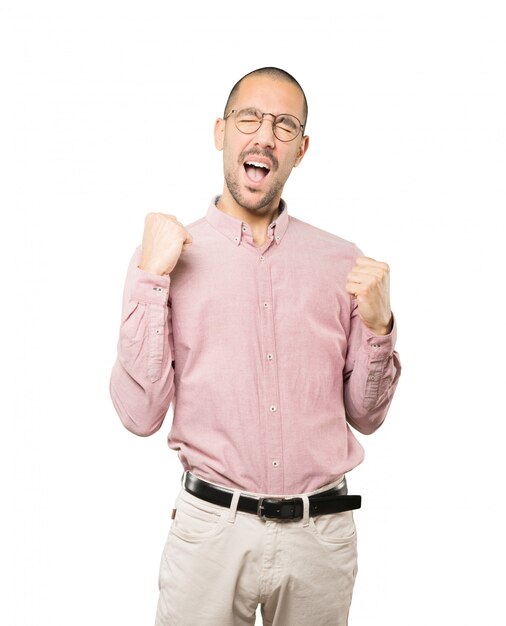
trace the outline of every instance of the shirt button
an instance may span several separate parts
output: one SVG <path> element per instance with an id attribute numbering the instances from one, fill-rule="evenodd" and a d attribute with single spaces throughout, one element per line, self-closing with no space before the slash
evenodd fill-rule
<path id="1" fill-rule="evenodd" d="M 276 240 L 279 241 L 281 237 L 280 236 L 276 236 Z"/>
<path id="2" fill-rule="evenodd" d="M 247 230 L 246 226 L 243 226 L 242 229 L 242 231 L 246 231 Z"/>
<path id="3" fill-rule="evenodd" d="M 269 307 L 269 303 L 268 302 L 264 302 L 263 304 L 264 308 L 268 308 Z"/>
<path id="4" fill-rule="evenodd" d="M 277 409 L 276 405 L 271 405 L 270 407 L 270 411 L 273 412 L 275 412 Z"/>
<path id="5" fill-rule="evenodd" d="M 237 241 L 235 242 L 239 241 L 239 237 L 237 236 L 235 236 L 234 239 L 234 241 Z"/>
<path id="6" fill-rule="evenodd" d="M 370 375 L 368 378 L 368 380 L 373 381 L 377 380 L 376 379 L 375 375 Z"/>
<path id="7" fill-rule="evenodd" d="M 260 261 L 264 261 L 265 259 L 266 258 L 262 255 L 259 257 Z"/>
<path id="8" fill-rule="evenodd" d="M 380 347 L 380 345 L 376 343 L 372 343 L 374 344 L 371 344 L 371 347 L 376 349 Z"/>
<path id="9" fill-rule="evenodd" d="M 162 290 L 162 288 L 157 286 L 156 286 L 152 288 L 154 289 L 153 290 L 161 292 Z"/>
<path id="10" fill-rule="evenodd" d="M 160 335 L 162 333 L 162 329 L 158 328 L 156 329 L 155 330 L 155 334 Z"/>
<path id="11" fill-rule="evenodd" d="M 274 467 L 278 467 L 279 466 L 279 462 L 278 460 L 274 460 L 273 459 L 272 464 Z"/>
<path id="12" fill-rule="evenodd" d="M 267 359 L 270 360 L 274 359 L 273 358 L 273 355 L 270 353 L 267 354 Z"/>

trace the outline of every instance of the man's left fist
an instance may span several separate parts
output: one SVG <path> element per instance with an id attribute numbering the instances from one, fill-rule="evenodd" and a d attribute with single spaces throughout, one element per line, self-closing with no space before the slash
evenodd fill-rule
<path id="1" fill-rule="evenodd" d="M 393 317 L 390 307 L 389 284 L 389 275 L 390 269 L 387 263 L 381 262 L 365 256 L 356 257 L 355 264 L 347 275 L 346 291 L 357 298 L 359 316 L 364 324 L 376 335 L 385 335 L 392 331 Z"/>

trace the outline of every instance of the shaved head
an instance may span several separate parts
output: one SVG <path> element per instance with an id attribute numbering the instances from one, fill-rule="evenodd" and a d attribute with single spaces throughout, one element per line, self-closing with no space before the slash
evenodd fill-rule
<path id="1" fill-rule="evenodd" d="M 245 75 L 235 84 L 230 93 L 225 106 L 224 115 L 225 116 L 231 107 L 231 105 L 239 90 L 241 83 L 247 78 L 255 76 L 266 76 L 276 80 L 284 81 L 293 84 L 300 90 L 303 101 L 303 108 L 304 118 L 303 123 L 305 132 L 305 130 L 308 112 L 308 107 L 305 94 L 301 86 L 293 76 L 284 70 L 276 67 L 264 67 L 252 71 Z"/>

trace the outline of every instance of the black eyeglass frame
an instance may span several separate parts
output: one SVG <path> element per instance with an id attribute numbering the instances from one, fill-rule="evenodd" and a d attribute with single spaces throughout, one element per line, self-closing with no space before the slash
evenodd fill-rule
<path id="1" fill-rule="evenodd" d="M 300 133 L 304 134 L 304 126 L 298 118 L 292 114 L 284 113 L 276 115 L 272 113 L 266 113 L 258 111 L 262 116 L 261 120 L 258 128 L 252 131 L 248 132 L 243 130 L 238 127 L 236 122 L 236 118 L 234 117 L 235 126 L 241 133 L 246 134 L 253 134 L 257 132 L 260 128 L 264 120 L 264 116 L 269 115 L 273 117 L 272 124 L 273 132 L 276 138 L 280 141 L 286 143 L 290 142 L 294 140 L 298 137 Z M 299 129 L 297 133 L 293 138 L 289 139 L 281 139 L 276 133 L 276 119 L 283 116 L 289 116 L 297 120 L 299 124 Z M 230 115 L 237 113 L 243 110 L 248 110 L 248 108 L 239 110 L 233 109 L 222 119 L 227 120 Z"/>

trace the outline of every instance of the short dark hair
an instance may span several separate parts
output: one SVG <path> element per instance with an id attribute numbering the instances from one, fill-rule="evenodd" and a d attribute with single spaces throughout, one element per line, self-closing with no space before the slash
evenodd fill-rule
<path id="1" fill-rule="evenodd" d="M 298 81 L 290 74 L 285 70 L 275 67 L 264 67 L 253 70 L 245 75 L 235 84 L 230 93 L 227 100 L 224 111 L 224 117 L 227 113 L 230 103 L 237 93 L 243 80 L 251 76 L 268 76 L 273 78 L 291 83 L 297 86 L 302 93 L 304 106 L 303 107 L 304 118 L 303 122 L 304 130 L 305 132 L 308 113 L 308 106 L 305 93 Z"/>

